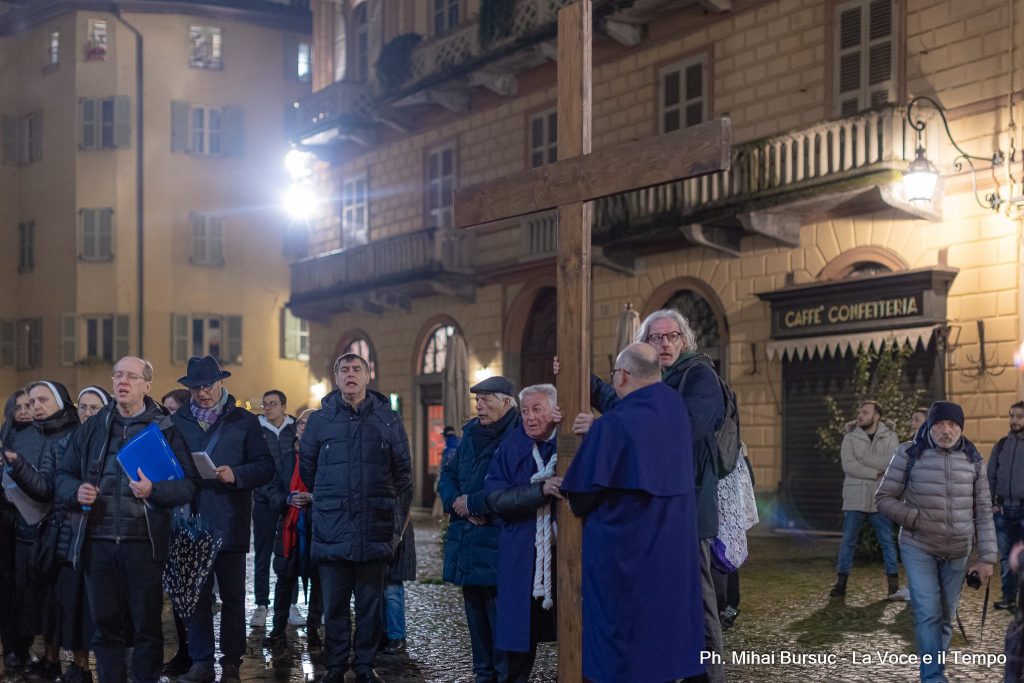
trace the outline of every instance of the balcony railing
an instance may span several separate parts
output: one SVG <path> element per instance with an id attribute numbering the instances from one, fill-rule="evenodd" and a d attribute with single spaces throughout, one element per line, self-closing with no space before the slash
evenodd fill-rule
<path id="1" fill-rule="evenodd" d="M 803 196 L 810 190 L 877 173 L 905 168 L 913 149 L 908 151 L 904 134 L 905 108 L 890 106 L 733 146 L 731 167 L 726 171 L 613 196 L 597 201 L 595 208 L 595 230 L 642 223 L 670 214 L 683 223 L 719 213 L 727 215 L 730 209 L 742 206 L 746 209 L 754 202 L 760 204 L 783 203 L 795 196 Z"/>
<path id="2" fill-rule="evenodd" d="M 445 277 L 462 278 L 471 274 L 473 269 L 473 232 L 431 228 L 363 245 L 329 252 L 295 262 L 291 267 L 292 302 L 300 304 L 358 293 L 373 289 L 401 288 L 404 297 L 430 293 L 430 286 L 434 280 L 443 281 Z"/>
<path id="3" fill-rule="evenodd" d="M 318 144 L 317 135 L 333 136 L 336 129 L 361 129 L 370 130 L 374 124 L 374 93 L 367 84 L 358 82 L 338 81 L 299 100 L 296 117 L 296 136 L 306 144 Z"/>

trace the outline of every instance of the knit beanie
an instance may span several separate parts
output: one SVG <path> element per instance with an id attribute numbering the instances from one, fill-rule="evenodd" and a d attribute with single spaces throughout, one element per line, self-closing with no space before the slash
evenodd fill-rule
<path id="1" fill-rule="evenodd" d="M 949 420 L 953 422 L 963 429 L 964 425 L 964 413 L 962 408 L 959 404 L 948 401 L 936 401 L 931 406 L 928 413 L 927 422 L 927 428 L 930 430 L 937 422 Z"/>

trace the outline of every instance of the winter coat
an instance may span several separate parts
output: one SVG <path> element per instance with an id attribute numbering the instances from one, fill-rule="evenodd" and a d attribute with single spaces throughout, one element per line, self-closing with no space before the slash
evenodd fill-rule
<path id="1" fill-rule="evenodd" d="M 284 463 L 290 468 L 294 466 L 294 459 L 296 435 L 295 419 L 290 416 L 286 415 L 280 427 L 275 427 L 261 414 L 258 419 L 269 450 L 274 460 L 276 466 L 280 466 L 283 461 L 292 460 L 291 464 Z M 253 504 L 270 505 L 270 501 L 265 496 L 267 487 L 261 487 L 253 491 Z"/>
<path id="2" fill-rule="evenodd" d="M 985 464 L 971 443 L 965 438 L 951 450 L 940 449 L 933 444 L 923 428 L 917 441 L 907 442 L 900 446 L 887 469 L 875 496 L 878 511 L 901 526 L 900 541 L 941 558 L 957 559 L 969 556 L 976 536 L 981 562 L 995 563 L 998 556 Z M 907 482 L 908 451 L 913 446 L 917 453 Z"/>
<path id="3" fill-rule="evenodd" d="M 200 479 L 199 493 L 192 507 L 223 539 L 222 552 L 248 552 L 250 548 L 252 505 L 252 490 L 267 484 L 274 477 L 275 466 L 257 417 L 245 409 L 236 407 L 234 397 L 229 395 L 222 413 L 215 423 L 205 432 L 193 414 L 191 399 L 172 416 L 173 423 L 185 438 L 191 452 L 206 451 L 216 466 L 230 466 L 236 481 L 226 485 L 217 479 Z M 210 442 L 216 439 L 211 450 Z"/>
<path id="4" fill-rule="evenodd" d="M 408 514 L 412 496 L 411 465 L 408 441 L 400 415 L 391 409 L 387 397 L 375 391 L 368 392 L 365 400 L 355 409 L 347 403 L 338 389 L 322 399 L 321 409 L 310 414 L 300 445 L 300 470 L 302 481 L 313 495 L 313 561 L 390 562 L 401 540 L 403 525 Z"/>
<path id="5" fill-rule="evenodd" d="M 1002 505 L 1002 499 L 1019 500 L 1024 499 L 1024 431 L 1016 433 L 1012 432 L 997 442 L 988 461 L 988 481 L 993 502 L 997 505 Z"/>
<path id="6" fill-rule="evenodd" d="M 286 557 L 284 553 L 283 531 L 284 517 L 290 506 L 288 501 L 291 490 L 291 481 L 296 467 L 296 451 L 293 450 L 290 458 L 282 456 L 278 461 L 274 478 L 266 485 L 260 489 L 260 496 L 277 515 L 275 525 L 275 538 L 273 546 L 273 570 L 279 576 L 303 576 L 308 575 L 312 537 L 311 519 L 312 515 L 310 507 L 305 508 L 305 529 L 306 537 L 299 547 L 306 547 L 305 557 L 296 552 L 292 552 Z"/>
<path id="7" fill-rule="evenodd" d="M 91 509 L 76 525 L 70 558 L 77 564 L 84 539 L 124 539 L 126 530 L 142 528 L 147 531 L 139 540 L 149 540 L 154 561 L 166 561 L 171 531 L 172 509 L 191 503 L 198 490 L 198 475 L 185 440 L 172 423 L 166 411 L 147 396 L 143 413 L 138 416 L 117 420 L 117 403 L 109 404 L 72 434 L 57 467 L 55 490 L 56 499 L 66 504 L 74 511 L 81 511 L 77 498 L 79 486 L 86 481 L 98 486 L 99 494 Z M 151 495 L 146 501 L 135 497 L 128 485 L 129 481 L 112 453 L 154 421 L 159 425 L 185 475 L 185 479 L 154 482 Z"/>
<path id="8" fill-rule="evenodd" d="M 873 513 L 877 511 L 874 500 L 874 496 L 882 476 L 900 444 L 898 436 L 884 422 L 879 422 L 873 440 L 859 425 L 845 435 L 841 447 L 841 460 L 845 477 L 843 485 L 843 510 Z"/>
<path id="9" fill-rule="evenodd" d="M 415 539 L 415 532 L 412 518 L 410 514 L 403 537 L 387 570 L 386 581 L 393 582 L 416 581 L 417 561 Z"/>
<path id="10" fill-rule="evenodd" d="M 662 381 L 679 392 L 684 400 L 691 423 L 695 469 L 698 533 L 700 540 L 717 537 L 719 527 L 717 494 L 718 476 L 716 462 L 718 456 L 717 433 L 725 420 L 725 405 L 720 384 L 711 359 L 706 355 L 689 352 L 681 354 L 673 365 L 662 371 Z M 608 412 L 619 400 L 612 386 L 592 375 L 591 380 L 591 406 L 603 413 Z"/>
<path id="11" fill-rule="evenodd" d="M 518 409 L 512 408 L 499 420 L 491 425 L 481 425 L 478 417 L 471 420 L 463 427 L 463 434 L 456 452 L 442 467 L 437 490 L 441 497 L 444 511 L 451 515 L 444 546 L 443 580 L 459 585 L 493 586 L 497 584 L 498 542 L 501 521 L 489 508 L 486 501 L 485 478 L 493 455 L 504 437 L 518 427 L 521 421 Z M 454 501 L 463 494 L 467 495 L 467 505 L 471 515 L 483 517 L 486 523 L 478 526 L 453 512 Z"/>
<path id="12" fill-rule="evenodd" d="M 47 440 L 36 426 L 32 425 L 17 432 L 12 432 L 8 439 L 7 449 L 19 454 L 19 458 L 12 467 L 14 471 L 10 474 L 24 491 L 25 487 L 20 484 L 28 477 L 27 470 L 37 470 L 42 466 L 44 455 L 48 445 Z M 16 512 L 15 523 L 15 538 L 22 542 L 32 542 L 37 536 L 36 526 L 28 523 L 19 512 Z M 21 471 L 21 482 L 16 476 Z"/>

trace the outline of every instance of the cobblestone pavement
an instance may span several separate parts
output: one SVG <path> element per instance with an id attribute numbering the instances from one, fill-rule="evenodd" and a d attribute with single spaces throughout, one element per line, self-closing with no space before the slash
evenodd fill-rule
<path id="1" fill-rule="evenodd" d="M 879 661 L 879 656 L 899 657 L 913 654 L 912 610 L 907 603 L 885 601 L 885 576 L 881 563 L 856 563 L 845 600 L 830 599 L 827 594 L 834 580 L 834 562 L 838 547 L 838 540 L 789 534 L 752 537 L 750 560 L 741 572 L 741 613 L 733 629 L 726 633 L 726 659 L 729 682 L 758 683 L 769 681 L 885 683 L 917 680 L 916 665 Z M 417 519 L 418 582 L 407 584 L 408 658 L 378 658 L 377 670 L 388 683 L 472 681 L 470 649 L 459 588 L 440 584 L 441 560 L 437 526 L 425 517 Z M 954 661 L 954 652 L 972 657 L 1000 655 L 1009 615 L 989 609 L 983 640 L 979 643 L 984 590 L 964 589 L 960 612 L 971 644 L 955 633 L 946 670 L 951 681 L 1002 681 L 1002 665 L 987 666 L 977 661 Z M 249 650 L 240 672 L 246 681 L 311 681 L 322 675 L 321 650 L 305 648 L 305 628 L 289 629 L 290 647 L 277 655 L 261 647 L 262 628 L 250 631 Z M 533 681 L 555 681 L 556 647 L 541 646 Z M 173 626 L 165 612 L 168 658 L 176 648 Z M 731 661 L 747 652 L 761 656 L 760 663 L 748 656 L 748 663 Z M 991 600 L 999 598 L 997 576 L 992 583 Z M 810 657 L 835 656 L 834 664 Z M 252 602 L 250 569 L 248 596 Z"/>

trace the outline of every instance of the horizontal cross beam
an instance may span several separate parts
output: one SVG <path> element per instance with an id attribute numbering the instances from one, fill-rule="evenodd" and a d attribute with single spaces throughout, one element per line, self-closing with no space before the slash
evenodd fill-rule
<path id="1" fill-rule="evenodd" d="M 560 205 L 591 201 L 604 197 L 729 169 L 731 142 L 731 123 L 729 117 L 720 117 L 699 125 L 633 142 L 628 142 L 519 173 L 456 190 L 454 201 L 454 227 L 466 228 L 552 209 Z"/>

